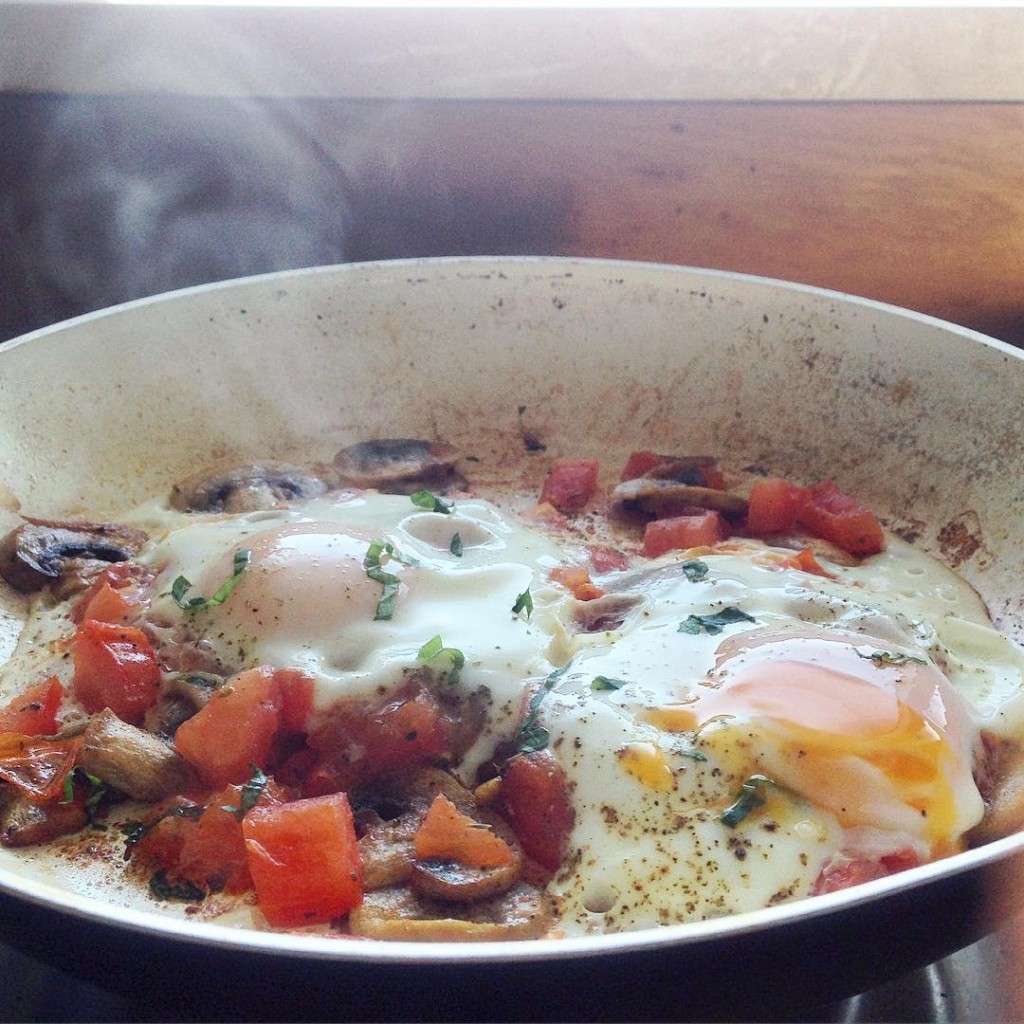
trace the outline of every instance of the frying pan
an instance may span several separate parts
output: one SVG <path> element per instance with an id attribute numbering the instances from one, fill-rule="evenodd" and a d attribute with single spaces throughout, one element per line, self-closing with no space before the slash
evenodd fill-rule
<path id="1" fill-rule="evenodd" d="M 589 455 L 617 468 L 632 448 L 711 453 L 797 479 L 833 479 L 879 512 L 891 528 L 957 569 L 982 594 L 998 626 L 1018 641 L 1024 632 L 1024 424 L 1024 363 L 1018 350 L 965 329 L 875 302 L 761 278 L 682 267 L 588 260 L 471 258 L 356 264 L 276 274 L 196 288 L 131 303 L 34 333 L 0 347 L 0 530 L 24 515 L 109 517 L 221 458 L 328 459 L 341 445 L 376 436 L 439 437 L 473 457 L 473 483 L 535 489 L 552 458 Z M 0 851 L 0 933 L 6 941 L 90 981 L 152 1000 L 159 1013 L 235 1019 L 781 1019 L 873 987 L 953 952 L 996 927 L 1015 910 L 1015 878 L 1024 868 L 1024 834 L 846 891 L 729 918 L 620 935 L 477 945 L 377 943 L 265 932 L 159 909 L 128 889 L 106 883 L 104 866 L 74 871 L 51 857 Z M 1 593 L 0 658 L 5 657 L 20 620 L 17 598 Z"/>

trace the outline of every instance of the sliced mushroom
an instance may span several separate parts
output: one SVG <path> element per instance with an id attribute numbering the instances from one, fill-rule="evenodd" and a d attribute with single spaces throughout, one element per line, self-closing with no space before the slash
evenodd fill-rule
<path id="1" fill-rule="evenodd" d="M 521 848 L 510 827 L 499 816 L 478 808 L 471 815 L 482 827 L 492 829 L 507 845 L 512 856 L 508 862 L 486 867 L 475 867 L 452 860 L 436 858 L 418 859 L 414 862 L 411 878 L 411 886 L 421 896 L 433 899 L 461 903 L 473 903 L 497 896 L 507 891 L 520 880 L 523 870 L 523 856 Z"/>
<path id="2" fill-rule="evenodd" d="M 852 566 L 860 564 L 861 559 L 827 540 L 804 533 L 789 533 L 785 534 L 758 534 L 758 538 L 771 546 L 799 552 L 809 548 L 816 558 L 823 558 L 835 565 Z"/>
<path id="3" fill-rule="evenodd" d="M 645 597 L 639 593 L 607 593 L 590 601 L 581 601 L 576 603 L 573 610 L 573 621 L 582 632 L 595 633 L 619 629 L 645 602 Z"/>
<path id="4" fill-rule="evenodd" d="M 169 676 L 164 680 L 158 702 L 145 714 L 144 725 L 148 732 L 159 736 L 172 737 L 180 725 L 191 717 L 204 706 L 214 691 L 223 682 L 224 676 L 198 672 L 181 672 Z"/>
<path id="5" fill-rule="evenodd" d="M 664 460 L 652 466 L 643 474 L 643 478 L 660 478 L 702 487 L 707 486 L 711 475 L 709 471 L 717 469 L 718 457 L 703 455 L 688 455 L 686 456 L 659 456 Z"/>
<path id="6" fill-rule="evenodd" d="M 88 814 L 80 804 L 55 802 L 38 803 L 11 788 L 5 793 L 0 810 L 0 844 L 7 847 L 25 847 L 48 843 L 62 836 L 77 832 L 88 823 Z"/>
<path id="7" fill-rule="evenodd" d="M 448 903 L 423 897 L 404 887 L 383 889 L 365 894 L 361 905 L 349 914 L 349 927 L 354 934 L 376 939 L 400 941 L 500 941 L 540 938 L 551 928 L 553 917 L 549 900 L 541 890 L 525 882 L 521 882 L 499 896 L 469 904 Z"/>
<path id="8" fill-rule="evenodd" d="M 233 468 L 228 471 L 198 474 L 173 486 L 170 498 L 170 505 L 179 511 L 190 512 L 217 512 L 240 513 L 274 508 L 285 502 L 311 499 L 322 495 L 327 489 L 327 483 L 320 477 L 288 464 L 268 462 Z"/>
<path id="9" fill-rule="evenodd" d="M 126 723 L 107 709 L 93 717 L 84 731 L 84 742 L 78 762 L 88 772 L 133 799 L 154 802 L 186 789 L 194 782 L 191 767 L 168 743 L 146 731 Z"/>
<path id="10" fill-rule="evenodd" d="M 0 541 L 0 575 L 13 587 L 23 593 L 38 591 L 48 584 L 60 584 L 63 597 L 85 587 L 108 564 L 128 560 L 136 554 L 147 539 L 144 532 L 120 524 L 29 519 Z"/>
<path id="11" fill-rule="evenodd" d="M 366 891 L 407 883 L 412 876 L 415 859 L 414 836 L 434 798 L 441 792 L 465 813 L 472 813 L 476 803 L 473 794 L 448 772 L 433 767 L 421 771 L 405 782 L 387 781 L 377 784 L 373 789 L 358 792 L 353 799 L 362 833 L 359 840 L 360 855 L 363 867 L 363 884 Z"/>
<path id="12" fill-rule="evenodd" d="M 975 846 L 996 840 L 1024 828 L 1024 744 L 998 737 L 986 730 L 982 735 L 982 743 L 975 757 L 974 775 L 981 794 L 985 801 L 986 809 L 982 821 L 967 834 L 969 845 Z"/>
<path id="13" fill-rule="evenodd" d="M 333 466 L 340 484 L 358 488 L 372 488 L 386 493 L 409 494 L 423 488 L 446 489 L 463 483 L 454 470 L 459 454 L 455 447 L 445 442 L 397 438 L 364 441 L 343 449 L 334 456 Z"/>
<path id="14" fill-rule="evenodd" d="M 683 483 L 670 479 L 663 479 L 647 476 L 624 481 L 614 488 L 611 495 L 612 503 L 627 511 L 637 511 L 659 517 L 665 517 L 682 514 L 686 508 L 699 508 L 719 511 L 729 518 L 740 518 L 746 515 L 748 502 L 746 498 L 725 490 Z"/>

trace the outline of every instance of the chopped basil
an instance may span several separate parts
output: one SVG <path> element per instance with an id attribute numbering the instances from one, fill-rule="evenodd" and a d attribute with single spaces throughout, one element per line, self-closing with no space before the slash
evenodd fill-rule
<path id="1" fill-rule="evenodd" d="M 872 661 L 877 667 L 892 666 L 899 666 L 911 663 L 926 665 L 927 661 L 923 658 L 896 652 L 890 652 L 879 650 L 866 654 L 858 650 L 857 654 L 861 657 Z"/>
<path id="2" fill-rule="evenodd" d="M 706 563 L 700 560 L 691 560 L 686 562 L 682 563 L 681 568 L 688 581 L 695 582 L 699 581 L 705 578 L 708 572 L 708 567 Z"/>
<path id="3" fill-rule="evenodd" d="M 185 595 L 192 588 L 192 583 L 184 576 L 178 576 L 172 584 L 171 595 L 178 607 L 185 611 L 195 611 L 222 604 L 234 589 L 251 562 L 251 550 L 242 549 L 235 552 L 233 562 L 233 575 L 210 597 L 195 597 L 186 599 Z"/>
<path id="4" fill-rule="evenodd" d="M 182 817 L 196 820 L 204 813 L 205 809 L 202 805 L 190 805 L 172 807 L 168 812 L 148 823 L 144 823 L 137 820 L 127 820 L 120 825 L 121 831 L 125 838 L 126 860 L 129 855 L 131 847 L 140 842 L 162 819 L 170 817 Z"/>
<path id="5" fill-rule="evenodd" d="M 242 785 L 239 806 L 222 805 L 221 809 L 229 813 L 235 814 L 239 821 L 244 818 L 245 814 L 257 804 L 269 780 L 265 773 L 256 764 L 250 764 L 253 775 Z"/>
<path id="6" fill-rule="evenodd" d="M 63 795 L 60 803 L 69 805 L 75 798 L 75 778 L 80 779 L 87 785 L 88 789 L 85 801 L 85 809 L 91 821 L 108 789 L 101 780 L 87 771 L 79 765 L 74 767 L 65 777 L 63 783 Z"/>
<path id="7" fill-rule="evenodd" d="M 591 684 L 591 689 L 595 691 L 599 691 L 618 690 L 628 685 L 628 681 L 620 679 L 599 675 L 594 678 Z"/>
<path id="8" fill-rule="evenodd" d="M 453 684 L 458 682 L 461 671 L 465 664 L 465 656 L 459 649 L 451 647 L 445 647 L 440 635 L 436 635 L 419 649 L 417 656 L 418 660 L 428 663 L 437 661 L 439 669 L 447 675 L 448 682 Z"/>
<path id="9" fill-rule="evenodd" d="M 419 507 L 435 512 L 443 514 L 452 514 L 454 507 L 454 503 L 450 501 L 438 497 L 428 490 L 421 490 L 414 493 L 410 496 L 412 502 Z"/>
<path id="10" fill-rule="evenodd" d="M 699 615 L 691 614 L 679 624 L 678 632 L 693 634 L 699 634 L 702 630 L 712 635 L 720 634 L 724 627 L 733 623 L 743 621 L 752 622 L 756 621 L 753 617 L 737 608 L 732 606 L 727 606 L 718 612 L 705 615 Z"/>
<path id="11" fill-rule="evenodd" d="M 737 827 L 751 812 L 764 804 L 767 798 L 765 791 L 767 787 L 774 785 L 773 781 L 764 775 L 751 775 L 741 786 L 739 792 L 731 804 L 722 812 L 721 819 L 724 824 L 731 828 Z"/>
<path id="12" fill-rule="evenodd" d="M 456 557 L 462 557 L 463 553 L 463 543 L 460 535 L 457 531 L 452 537 L 449 546 L 450 553 Z"/>
<path id="13" fill-rule="evenodd" d="M 374 620 L 389 620 L 393 614 L 395 600 L 399 591 L 400 581 L 398 577 L 384 570 L 383 566 L 388 559 L 393 559 L 407 566 L 417 565 L 415 560 L 404 556 L 389 542 L 382 539 L 375 539 L 371 543 L 363 560 L 363 564 L 367 577 L 382 585 L 382 593 L 377 606 Z"/>
<path id="14" fill-rule="evenodd" d="M 534 607 L 532 596 L 528 588 L 518 595 L 512 607 L 512 614 L 516 615 L 525 610 L 527 619 L 529 619 L 533 611 Z"/>
<path id="15" fill-rule="evenodd" d="M 538 724 L 539 709 L 543 700 L 569 668 L 569 663 L 560 669 L 556 669 L 547 676 L 530 701 L 527 715 L 513 736 L 513 742 L 519 752 L 528 753 L 540 750 L 547 746 L 549 739 L 548 730 Z"/>
<path id="16" fill-rule="evenodd" d="M 706 755 L 702 752 L 694 748 L 684 748 L 676 751 L 681 756 L 682 756 L 698 762 L 705 762 L 708 760 Z"/>
<path id="17" fill-rule="evenodd" d="M 154 897 L 161 900 L 170 901 L 198 902 L 204 899 L 206 894 L 203 890 L 188 882 L 171 883 L 168 879 L 165 872 L 161 869 L 150 879 L 149 888 Z"/>

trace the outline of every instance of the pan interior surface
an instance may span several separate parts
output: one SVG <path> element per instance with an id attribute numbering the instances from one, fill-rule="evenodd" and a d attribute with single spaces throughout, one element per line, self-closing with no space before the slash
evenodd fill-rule
<path id="1" fill-rule="evenodd" d="M 1015 483 L 1024 477 L 1024 364 L 1017 350 L 951 325 L 865 300 L 763 279 L 689 268 L 582 260 L 477 258 L 349 265 L 271 275 L 195 289 L 134 303 L 29 335 L 0 349 L 0 532 L 16 526 L 20 516 L 110 518 L 158 494 L 203 465 L 234 459 L 329 460 L 341 446 L 371 437 L 426 437 L 447 440 L 472 458 L 474 485 L 536 491 L 551 459 L 587 456 L 618 468 L 633 449 L 711 453 L 795 479 L 833 479 L 877 511 L 893 531 L 955 569 L 980 592 L 997 626 L 1013 639 L 1024 639 L 1024 493 Z M 243 954 L 258 951 L 311 962 L 512 964 L 674 951 L 678 957 L 741 948 L 797 933 L 803 953 L 820 934 L 831 957 L 841 939 L 825 924 L 832 914 L 878 923 L 891 905 L 904 924 L 907 902 L 951 887 L 958 899 L 987 871 L 1018 854 L 1023 843 L 1015 837 L 859 890 L 744 916 L 651 932 L 487 948 L 397 946 L 391 950 L 201 924 L 149 912 L 146 901 L 105 887 L 99 873 L 71 880 L 58 862 L 0 851 L 0 884 L 8 894 L 89 924 Z M 921 954 L 933 959 L 970 941 L 986 926 L 973 914 L 954 919 Z M 16 595 L 0 592 L 0 659 L 11 648 L 24 609 Z"/>

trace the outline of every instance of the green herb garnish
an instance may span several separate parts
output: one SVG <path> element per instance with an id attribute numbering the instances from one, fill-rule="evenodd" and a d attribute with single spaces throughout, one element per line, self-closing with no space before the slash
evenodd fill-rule
<path id="1" fill-rule="evenodd" d="M 257 804 L 269 780 L 265 773 L 255 764 L 250 764 L 253 775 L 241 786 L 239 806 L 222 805 L 221 809 L 236 816 L 240 820 Z"/>
<path id="2" fill-rule="evenodd" d="M 460 535 L 457 531 L 452 537 L 449 546 L 450 553 L 456 557 L 463 557 L 463 543 Z"/>
<path id="3" fill-rule="evenodd" d="M 681 564 L 681 568 L 688 581 L 695 582 L 699 581 L 705 578 L 708 572 L 708 567 L 706 563 L 700 560 L 691 560 Z"/>
<path id="4" fill-rule="evenodd" d="M 195 820 L 202 816 L 206 808 L 201 805 L 193 805 L 189 804 L 172 808 L 166 813 L 145 824 L 137 820 L 127 820 L 121 824 L 120 829 L 125 838 L 126 850 L 125 854 L 126 860 L 130 853 L 131 847 L 138 844 L 157 824 L 165 818 L 178 816 Z"/>
<path id="5" fill-rule="evenodd" d="M 756 621 L 753 617 L 733 606 L 727 606 L 718 612 L 705 615 L 698 615 L 692 614 L 680 623 L 677 631 L 695 635 L 703 631 L 714 636 L 721 633 L 725 626 L 742 621 L 752 622 Z"/>
<path id="6" fill-rule="evenodd" d="M 435 495 L 430 490 L 421 490 L 410 495 L 411 501 L 417 506 L 437 513 L 446 514 L 451 514 L 454 510 L 454 502 L 443 499 Z"/>
<path id="7" fill-rule="evenodd" d="M 620 689 L 628 685 L 628 681 L 601 675 L 597 675 L 592 681 L 591 686 L 592 691 L 607 691 Z"/>
<path id="8" fill-rule="evenodd" d="M 911 663 L 926 665 L 927 661 L 923 658 L 902 653 L 877 650 L 866 654 L 857 649 L 858 656 L 872 661 L 876 667 L 895 666 L 900 666 Z"/>
<path id="9" fill-rule="evenodd" d="M 751 812 L 764 804 L 767 800 L 766 791 L 767 787 L 774 786 L 774 782 L 766 776 L 760 775 L 751 775 L 741 786 L 739 792 L 731 804 L 722 812 L 721 819 L 724 824 L 731 828 L 737 827 Z"/>
<path id="10" fill-rule="evenodd" d="M 513 742 L 519 752 L 528 753 L 545 749 L 549 740 L 549 731 L 538 723 L 539 709 L 543 700 L 569 668 L 569 664 L 548 674 L 530 701 L 526 717 L 513 736 Z"/>
<path id="11" fill-rule="evenodd" d="M 74 767 L 65 777 L 63 783 L 61 804 L 70 804 L 75 798 L 75 782 L 76 778 L 84 782 L 88 789 L 85 801 L 85 809 L 91 822 L 103 798 L 107 792 L 107 788 L 102 780 L 88 772 L 79 765 Z"/>
<path id="12" fill-rule="evenodd" d="M 518 595 L 512 607 L 512 614 L 516 615 L 525 610 L 527 619 L 529 619 L 534 609 L 533 599 L 528 587 L 527 589 Z"/>
<path id="13" fill-rule="evenodd" d="M 447 675 L 448 682 L 454 684 L 458 682 L 461 671 L 465 664 L 465 656 L 459 649 L 451 647 L 445 647 L 440 635 L 435 635 L 420 648 L 417 654 L 418 660 L 428 663 L 435 663 L 440 670 Z"/>
<path id="14" fill-rule="evenodd" d="M 160 870 L 150 879 L 149 886 L 151 892 L 156 899 L 168 901 L 198 902 L 204 899 L 206 895 L 205 891 L 188 882 L 171 883 L 167 878 L 165 871 Z"/>
<path id="15" fill-rule="evenodd" d="M 383 567 L 389 559 L 393 559 L 407 566 L 417 565 L 416 560 L 402 556 L 391 543 L 382 539 L 375 539 L 371 543 L 363 560 L 363 564 L 367 577 L 381 584 L 383 589 L 374 616 L 374 620 L 386 620 L 391 618 L 394 610 L 394 605 L 399 589 L 400 581 L 397 576 L 386 571 Z"/>
<path id="16" fill-rule="evenodd" d="M 242 575 L 249 566 L 251 559 L 251 550 L 242 549 L 235 552 L 233 562 L 233 575 L 210 597 L 195 597 L 186 599 L 185 595 L 192 588 L 192 583 L 184 576 L 178 576 L 172 584 L 171 595 L 178 607 L 185 611 L 191 612 L 223 604 L 227 598 L 237 585 Z"/>

